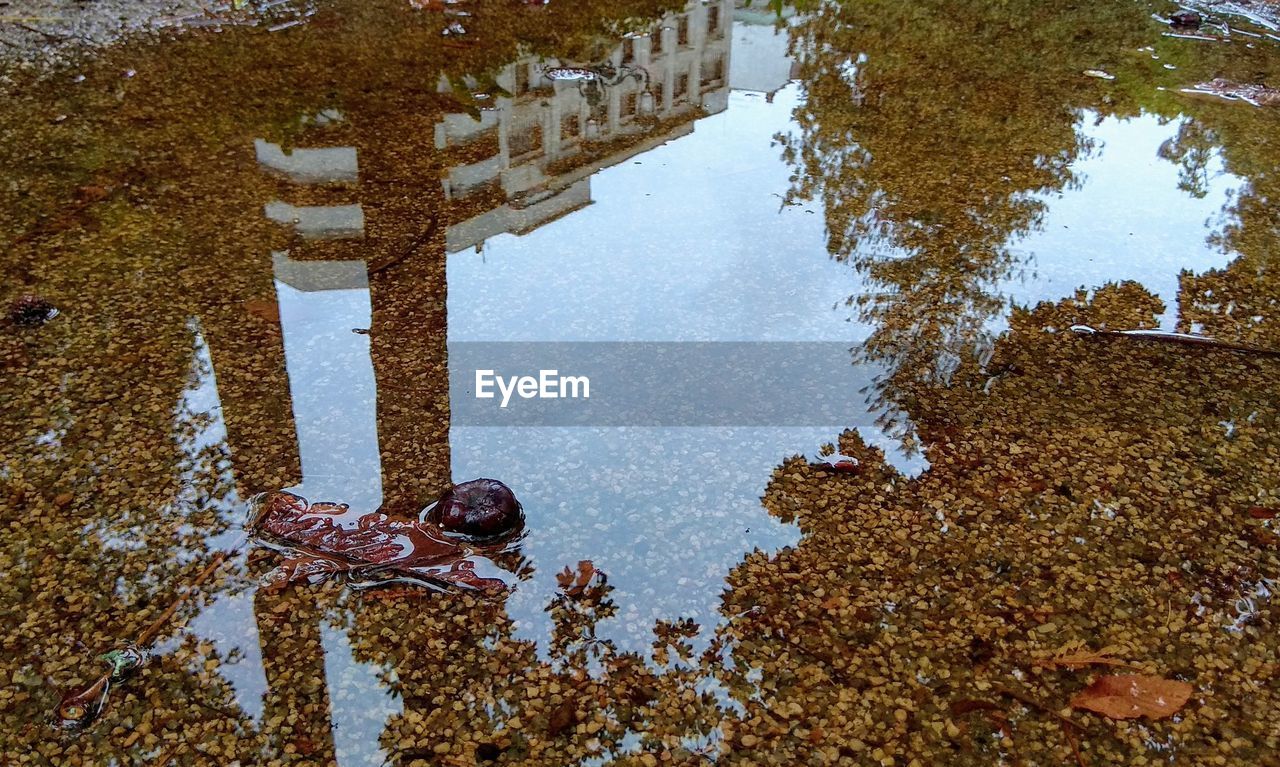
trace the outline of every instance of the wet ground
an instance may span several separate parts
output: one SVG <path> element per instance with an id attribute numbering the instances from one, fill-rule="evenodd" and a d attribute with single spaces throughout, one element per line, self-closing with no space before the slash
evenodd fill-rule
<path id="1" fill-rule="evenodd" d="M 59 310 L 49 321 L 33 303 L 0 326 L 0 764 L 589 764 L 1268 764 L 1280 759 L 1280 644 L 1273 593 L 1280 568 L 1279 361 L 1250 352 L 1069 333 L 1070 326 L 1175 330 L 1275 349 L 1279 113 L 1256 87 L 1280 85 L 1280 45 L 1263 4 L 1196 6 L 1200 18 L 1169 23 L 1179 6 L 1139 2 L 807 3 L 788 9 L 636 1 L 535 4 L 335 1 L 225 9 L 48 68 L 8 63 L 0 103 L 0 300 L 39 295 Z M 116 688 L 98 722 L 74 735 L 49 726 L 58 699 L 103 672 L 95 657 L 136 637 L 238 536 L 255 494 L 276 490 L 411 516 L 458 480 L 498 477 L 523 501 L 529 528 L 517 554 L 498 561 L 518 584 L 511 594 L 355 591 L 336 581 L 260 590 L 278 555 L 239 548 L 160 631 L 152 662 Z M 738 344 L 722 378 L 767 378 L 800 417 L 680 420 L 678 407 L 625 423 L 536 424 L 480 418 L 465 389 L 476 351 L 496 342 L 559 350 L 619 343 L 643 363 L 668 345 Z M 1114 719 L 1069 704 L 1099 676 L 1118 672 L 1187 683 L 1193 693 L 1173 716 Z M 586 559 L 608 579 L 571 595 L 556 575 Z M 795 366 L 753 371 L 753 362 L 793 348 L 822 349 Z M 830 446 L 857 461 L 852 472 L 822 466 Z M 806 395 L 833 385 L 842 397 L 808 409 Z"/>

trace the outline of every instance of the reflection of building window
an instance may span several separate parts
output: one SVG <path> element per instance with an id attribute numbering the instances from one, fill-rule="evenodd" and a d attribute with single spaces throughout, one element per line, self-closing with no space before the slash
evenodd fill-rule
<path id="1" fill-rule="evenodd" d="M 716 37 L 720 30 L 720 7 L 717 5 L 712 5 L 707 8 L 707 33 L 708 37 Z"/>
<path id="2" fill-rule="evenodd" d="M 702 75 L 701 84 L 705 87 L 722 81 L 724 77 L 724 59 L 721 57 L 711 61 L 704 61 L 702 64 Z"/>
<path id="3" fill-rule="evenodd" d="M 651 44 L 650 48 L 651 56 L 656 56 L 663 53 L 663 38 L 664 30 L 663 26 L 659 26 L 650 36 Z"/>
<path id="4" fill-rule="evenodd" d="M 519 96 L 528 93 L 531 89 L 530 65 L 526 64 L 516 64 L 515 95 Z"/>
<path id="5" fill-rule="evenodd" d="M 581 129 L 579 115 L 565 115 L 561 121 L 561 140 L 571 140 L 579 136 Z"/>
<path id="6" fill-rule="evenodd" d="M 636 42 L 634 38 L 627 38 L 623 40 L 622 53 L 622 62 L 624 65 L 634 63 L 635 57 L 635 44 Z"/>
<path id="7" fill-rule="evenodd" d="M 687 16 L 680 16 L 677 22 L 677 44 L 682 47 L 689 46 L 689 20 Z"/>
<path id="8" fill-rule="evenodd" d="M 512 157 L 519 157 L 540 150 L 542 146 L 542 133 L 541 126 L 535 124 L 520 132 L 513 132 L 509 139 L 509 150 Z"/>
<path id="9" fill-rule="evenodd" d="M 622 113 L 623 117 L 630 118 L 634 117 L 638 114 L 639 106 L 639 92 L 632 91 L 624 95 L 622 107 Z"/>
<path id="10" fill-rule="evenodd" d="M 674 85 L 673 98 L 676 101 L 683 101 L 686 97 L 688 92 L 689 78 L 689 74 L 685 73 L 676 77 Z"/>

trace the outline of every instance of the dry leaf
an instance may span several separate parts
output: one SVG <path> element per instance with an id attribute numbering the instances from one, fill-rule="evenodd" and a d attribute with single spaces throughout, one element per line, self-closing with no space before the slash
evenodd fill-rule
<path id="1" fill-rule="evenodd" d="M 1255 519 L 1271 519 L 1276 517 L 1278 512 L 1277 508 L 1258 506 L 1253 506 L 1248 509 L 1249 516 Z"/>
<path id="2" fill-rule="evenodd" d="M 244 307 L 249 314 L 263 320 L 274 323 L 280 323 L 280 316 L 278 304 L 270 301 L 255 299 L 244 301 Z"/>
<path id="3" fill-rule="evenodd" d="M 1184 682 L 1151 676 L 1130 674 L 1101 676 L 1070 700 L 1072 707 L 1090 710 L 1114 719 L 1128 719 L 1143 716 L 1153 719 L 1165 718 L 1175 713 L 1185 705 L 1193 690 L 1192 686 Z"/>
<path id="4" fill-rule="evenodd" d="M 573 597 L 580 596 L 586 593 L 599 583 L 603 583 L 604 574 L 595 568 L 591 560 L 583 560 L 578 563 L 577 574 L 567 566 L 560 572 L 556 574 L 557 582 L 564 593 L 568 596 Z"/>
<path id="5" fill-rule="evenodd" d="M 1094 665 L 1130 667 L 1127 663 L 1112 657 L 1118 648 L 1106 647 L 1096 651 L 1092 650 L 1081 640 L 1074 640 L 1065 644 L 1047 656 L 1038 658 L 1032 661 L 1033 666 L 1052 670 L 1061 668 L 1070 669 L 1079 669 Z"/>

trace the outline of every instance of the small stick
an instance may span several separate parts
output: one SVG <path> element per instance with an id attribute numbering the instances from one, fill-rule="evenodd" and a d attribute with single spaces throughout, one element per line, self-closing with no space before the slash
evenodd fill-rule
<path id="1" fill-rule="evenodd" d="M 382 263 L 370 266 L 368 270 L 368 276 L 371 277 L 387 269 L 400 263 L 410 256 L 416 253 L 435 233 L 438 227 L 439 214 L 433 214 L 426 228 L 413 239 L 405 248 Z"/>
<path id="2" fill-rule="evenodd" d="M 1087 732 L 1087 729 L 1070 718 L 1063 715 L 1057 711 L 1024 693 L 1012 689 L 1003 685 L 998 684 L 993 686 L 998 693 L 1008 696 L 1030 707 L 1051 715 L 1067 725 Z"/>
<path id="3" fill-rule="evenodd" d="M 1088 767 L 1088 764 L 1079 749 L 1077 736 L 1075 736 L 1073 727 L 1070 725 L 1063 724 L 1063 730 L 1067 740 L 1077 760 L 1078 767 Z"/>
<path id="4" fill-rule="evenodd" d="M 143 664 L 146 656 L 144 651 L 139 649 L 149 645 L 172 618 L 180 606 L 196 594 L 200 586 L 209 579 L 226 560 L 238 552 L 249 538 L 249 533 L 245 532 L 230 548 L 218 552 L 183 593 L 179 594 L 164 612 L 148 625 L 124 651 L 116 650 L 103 657 L 109 663 L 109 669 L 85 688 L 62 699 L 57 709 L 57 721 L 65 730 L 85 727 L 100 715 L 104 708 L 113 683 L 123 677 L 125 673 Z"/>
<path id="5" fill-rule="evenodd" d="M 1099 330 L 1087 325 L 1072 325 L 1069 331 L 1084 336 L 1097 336 L 1125 338 L 1135 340 L 1154 341 L 1217 349 L 1270 357 L 1280 357 L 1280 350 L 1223 341 L 1208 336 L 1153 330 Z"/>

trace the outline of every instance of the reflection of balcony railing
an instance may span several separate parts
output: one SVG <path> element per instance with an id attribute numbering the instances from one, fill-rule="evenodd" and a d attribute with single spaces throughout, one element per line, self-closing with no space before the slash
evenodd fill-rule
<path id="1" fill-rule="evenodd" d="M 726 0 L 691 0 L 683 13 L 665 16 L 648 33 L 621 39 L 610 54 L 596 61 L 519 60 L 496 79 L 512 96 L 495 100 L 493 110 L 482 113 L 483 126 L 465 115 L 446 115 L 437 128 L 437 146 L 452 152 L 456 136 L 494 130 L 498 149 L 492 155 L 495 139 L 485 137 L 482 161 L 474 150 L 457 157 L 445 156 L 451 168 L 445 179 L 446 195 L 454 200 L 466 197 L 465 222 L 455 219 L 447 239 L 451 251 L 472 245 L 497 232 L 533 228 L 542 215 L 559 217 L 590 202 L 589 188 L 581 186 L 597 168 L 610 165 L 691 130 L 695 118 L 724 110 L 728 101 L 727 74 L 731 38 L 723 32 L 733 6 Z M 477 214 L 477 188 L 485 185 L 485 199 L 495 183 L 503 193 L 495 199 L 496 209 Z M 557 200 L 573 187 L 572 199 Z M 455 163 L 459 160 L 471 163 L 460 169 Z"/>

